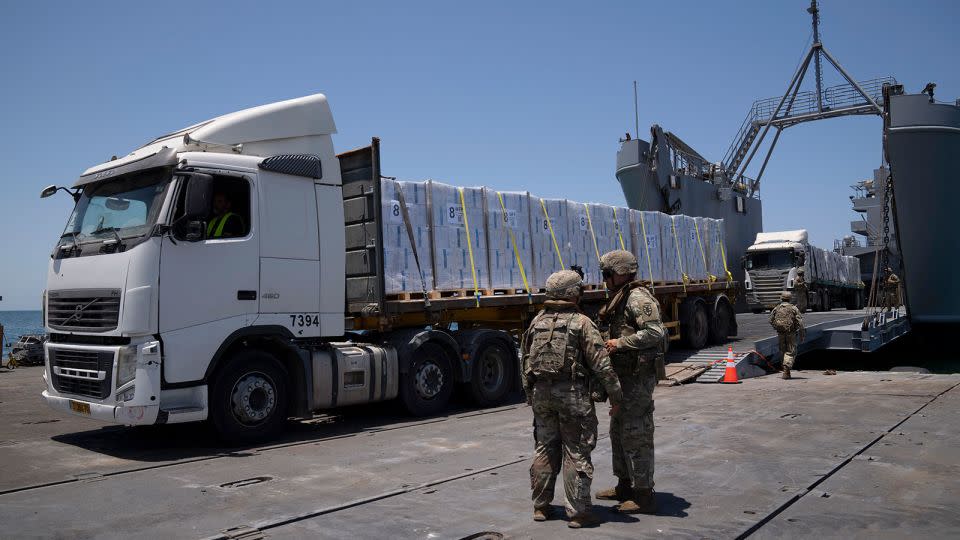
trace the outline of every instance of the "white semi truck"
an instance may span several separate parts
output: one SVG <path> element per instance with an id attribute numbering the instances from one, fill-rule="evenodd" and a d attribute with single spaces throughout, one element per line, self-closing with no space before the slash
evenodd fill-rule
<path id="1" fill-rule="evenodd" d="M 516 337 L 543 303 L 544 294 L 499 294 L 481 297 L 410 295 L 398 298 L 385 295 L 379 142 L 336 156 L 331 135 L 337 131 L 325 96 L 318 94 L 228 114 L 160 137 L 124 157 L 91 167 L 68 189 L 51 185 L 42 192 L 44 198 L 65 189 L 77 203 L 51 256 L 44 302 L 46 402 L 56 409 L 109 422 L 136 425 L 210 420 L 222 437 L 240 442 L 269 436 L 281 428 L 285 419 L 340 406 L 400 398 L 409 411 L 422 416 L 443 410 L 457 384 L 481 404 L 496 404 L 517 386 Z M 682 325 L 688 342 L 698 345 L 736 333 L 733 312 L 736 282 L 657 286 L 672 339 L 679 340 Z M 585 292 L 585 301 L 595 306 L 607 298 L 604 290 Z"/>
<path id="2" fill-rule="evenodd" d="M 743 259 L 745 274 L 745 298 L 749 308 L 756 313 L 778 305 L 781 291 L 794 291 L 799 268 L 804 268 L 804 280 L 807 286 L 807 299 L 794 298 L 794 303 L 811 308 L 816 311 L 825 311 L 839 305 L 853 310 L 862 308 L 864 301 L 863 295 L 864 285 L 860 279 L 859 259 L 819 248 L 809 244 L 807 230 L 796 230 L 758 233 L 755 242 L 747 249 Z"/>

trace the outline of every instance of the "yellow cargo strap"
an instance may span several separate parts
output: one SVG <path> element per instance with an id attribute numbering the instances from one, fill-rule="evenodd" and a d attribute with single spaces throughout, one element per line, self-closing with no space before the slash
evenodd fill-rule
<path id="1" fill-rule="evenodd" d="M 718 242 L 720 246 L 721 251 L 721 255 L 723 259 L 724 269 L 726 274 L 726 278 L 728 282 L 732 281 L 733 279 L 732 273 L 728 270 L 726 257 L 725 254 L 724 243 L 719 240 L 719 234 L 718 237 Z"/>
<path id="2" fill-rule="evenodd" d="M 508 231 L 514 253 L 523 282 L 525 291 L 528 297 L 528 303 L 532 304 L 532 296 L 528 285 L 528 281 L 516 241 L 514 233 L 507 223 L 507 213 L 501 192 L 497 192 L 499 202 L 503 215 L 504 225 Z"/>
<path id="3" fill-rule="evenodd" d="M 686 284 L 689 280 L 689 276 L 684 272 L 683 267 L 682 260 L 679 248 L 679 243 L 677 233 L 676 235 L 675 221 L 673 216 L 671 216 L 671 225 L 677 256 L 678 261 L 678 265 L 682 275 L 682 282 L 684 293 L 686 293 Z"/>
<path id="4" fill-rule="evenodd" d="M 540 199 L 541 206 L 550 232 L 551 237 L 560 265 L 561 270 L 565 268 L 563 261 L 562 256 L 557 243 L 552 226 L 551 220 L 548 214 L 546 206 L 543 200 L 544 199 Z"/>
<path id="5" fill-rule="evenodd" d="M 651 292 L 655 293 L 654 278 L 652 271 L 652 266 L 646 232 L 645 227 L 645 223 L 643 218 L 643 214 L 638 212 L 639 217 L 641 225 L 641 229 L 643 236 L 644 246 L 648 269 L 651 285 Z"/>
<path id="6" fill-rule="evenodd" d="M 699 229 L 698 223 L 695 219 L 694 221 L 698 244 L 700 250 L 704 265 L 704 269 L 708 276 L 708 291 L 711 287 L 710 284 L 718 279 L 717 277 L 709 272 L 709 268 L 702 241 Z"/>
<path id="7" fill-rule="evenodd" d="M 476 271 L 470 231 L 467 212 L 465 205 L 464 192 L 462 186 L 458 191 L 461 204 L 461 209 L 463 213 L 464 224 L 470 259 L 475 298 L 477 307 L 480 307 L 480 292 L 478 288 L 477 274 Z"/>
<path id="8" fill-rule="evenodd" d="M 616 207 L 611 207 L 613 208 L 613 212 L 615 223 L 615 225 L 619 239 L 620 246 L 622 250 L 626 250 L 622 235 L 620 224 L 617 215 Z"/>

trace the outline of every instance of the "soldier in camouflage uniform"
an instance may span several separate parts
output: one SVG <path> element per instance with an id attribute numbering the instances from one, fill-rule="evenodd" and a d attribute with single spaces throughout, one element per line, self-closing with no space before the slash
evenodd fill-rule
<path id="1" fill-rule="evenodd" d="M 613 453 L 613 472 L 618 478 L 617 487 L 597 492 L 597 498 L 621 501 L 616 510 L 625 513 L 655 513 L 654 482 L 654 405 L 653 394 L 657 381 L 658 364 L 662 366 L 667 334 L 660 317 L 659 303 L 642 282 L 635 280 L 638 266 L 636 258 L 629 251 L 617 250 L 601 256 L 600 265 L 607 288 L 614 294 L 598 315 L 602 327 L 606 327 L 605 344 L 623 389 L 623 398 L 619 412 L 613 415 L 610 424 L 610 437 Z"/>
<path id="2" fill-rule="evenodd" d="M 808 299 L 807 286 L 805 280 L 805 272 L 802 266 L 797 269 L 796 279 L 794 283 L 793 293 L 796 300 L 796 306 L 801 313 L 805 313 L 808 303 Z"/>
<path id="3" fill-rule="evenodd" d="M 578 304 L 582 289 L 582 281 L 579 275 L 569 269 L 552 274 L 546 282 L 547 298 L 544 308 L 533 320 L 522 340 L 522 382 L 528 404 L 532 405 L 534 414 L 535 457 L 530 472 L 534 506 L 534 520 L 543 521 L 548 518 L 556 481 L 562 462 L 566 513 L 570 519 L 568 527 L 577 528 L 600 523 L 593 513 L 590 493 L 593 471 L 591 453 L 596 445 L 598 423 L 594 404 L 590 397 L 590 380 L 601 380 L 615 408 L 622 396 L 620 384 L 607 356 L 601 336 L 594 323 L 579 311 Z"/>
<path id="4" fill-rule="evenodd" d="M 770 323 L 778 334 L 779 349 L 783 357 L 782 361 L 783 379 L 791 379 L 791 373 L 797 354 L 797 332 L 801 342 L 805 337 L 805 331 L 801 311 L 791 303 L 792 297 L 791 292 L 785 291 L 781 293 L 781 302 L 771 310 Z M 785 323 L 778 321 L 787 321 Z"/>
<path id="5" fill-rule="evenodd" d="M 887 267 L 885 272 L 887 277 L 884 283 L 884 305 L 887 312 L 902 305 L 902 298 L 899 277 L 893 272 L 892 268 Z"/>

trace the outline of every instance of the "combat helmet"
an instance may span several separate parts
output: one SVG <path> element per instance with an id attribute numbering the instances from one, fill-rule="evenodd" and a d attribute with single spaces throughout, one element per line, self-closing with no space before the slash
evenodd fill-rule
<path id="1" fill-rule="evenodd" d="M 572 270 L 561 270 L 550 275 L 546 282 L 546 295 L 548 299 L 563 300 L 573 300 L 581 295 L 583 283 L 579 274 Z"/>
<path id="2" fill-rule="evenodd" d="M 792 301 L 792 293 L 789 291 L 785 291 L 781 292 L 780 297 L 781 301 L 788 302 Z"/>
<path id="3" fill-rule="evenodd" d="M 600 270 L 605 273 L 611 272 L 622 275 L 632 275 L 636 273 L 638 269 L 638 263 L 636 258 L 631 252 L 624 250 L 614 250 L 603 255 L 600 259 Z"/>

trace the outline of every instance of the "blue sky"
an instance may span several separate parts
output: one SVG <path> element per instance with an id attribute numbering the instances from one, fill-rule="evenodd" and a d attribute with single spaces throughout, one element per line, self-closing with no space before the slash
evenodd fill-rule
<path id="1" fill-rule="evenodd" d="M 754 100 L 783 94 L 811 34 L 806 0 L 713 2 L 676 0 L 672 2 L 481 2 L 201 2 L 186 4 L 119 2 L 8 2 L 0 19 L 0 157 L 4 164 L 0 177 L 0 309 L 37 309 L 51 249 L 71 209 L 68 196 L 39 200 L 38 193 L 48 183 L 70 184 L 85 168 L 129 151 L 157 135 L 233 110 L 318 92 L 328 95 L 339 130 L 334 143 L 340 151 L 366 144 L 371 136 L 382 137 L 384 174 L 414 179 L 431 177 L 458 184 L 529 190 L 540 195 L 616 204 L 625 203 L 613 173 L 619 137 L 634 127 L 632 80 L 639 81 L 641 137 L 655 122 L 679 135 L 710 160 L 719 161 Z M 826 1 L 821 5 L 823 42 L 857 80 L 893 75 L 912 92 L 935 80 L 939 100 L 960 98 L 958 3 L 947 1 Z M 849 186 L 881 164 L 881 119 L 858 117 L 806 124 L 785 131 L 763 180 L 764 226 L 768 230 L 806 227 L 814 242 L 826 247 L 849 230 Z M 826 84 L 840 82 L 828 68 Z"/>

